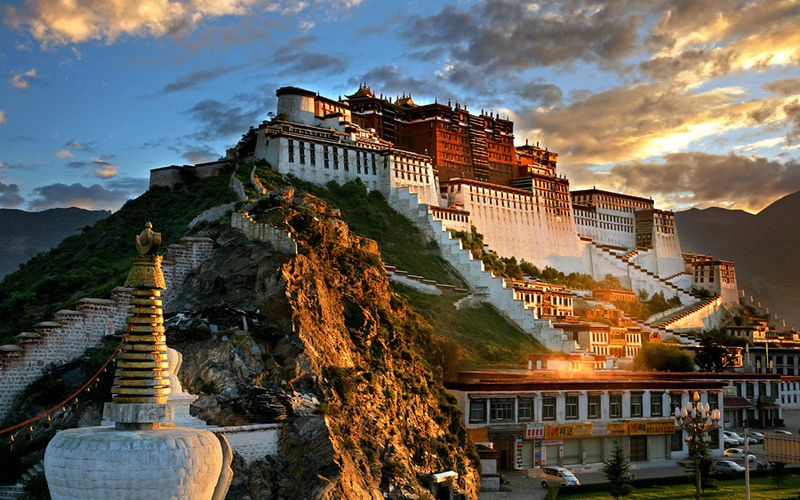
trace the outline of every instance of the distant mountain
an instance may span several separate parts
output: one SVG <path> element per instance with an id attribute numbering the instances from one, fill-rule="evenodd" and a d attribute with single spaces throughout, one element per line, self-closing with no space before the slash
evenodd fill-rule
<path id="1" fill-rule="evenodd" d="M 0 209 L 0 226 L 3 230 L 2 242 L 0 246 L 0 279 L 14 271 L 23 263 L 40 252 L 48 250 L 56 246 L 65 238 L 76 233 L 79 229 L 96 222 L 110 215 L 110 211 L 93 211 L 76 208 L 59 208 L 36 212 L 29 212 L 13 209 Z"/>
<path id="2" fill-rule="evenodd" d="M 675 214 L 682 250 L 713 255 L 718 258 L 735 261 L 739 287 L 755 297 L 781 317 L 787 319 L 787 326 L 800 326 L 800 250 L 800 191 L 779 199 L 755 215 L 739 210 L 729 210 L 716 207 L 702 210 L 692 209 Z"/>

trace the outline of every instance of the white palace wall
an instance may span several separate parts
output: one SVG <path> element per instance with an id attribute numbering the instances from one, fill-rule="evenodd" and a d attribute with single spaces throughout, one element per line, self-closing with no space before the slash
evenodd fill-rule
<path id="1" fill-rule="evenodd" d="M 391 194 L 391 187 L 408 187 L 427 203 L 438 206 L 438 183 L 432 170 L 430 160 L 418 155 L 401 151 L 372 149 L 342 142 L 334 142 L 316 143 L 314 136 L 291 138 L 285 136 L 271 137 L 263 137 L 263 131 L 260 137 L 261 147 L 257 148 L 256 155 L 265 159 L 280 173 L 285 174 L 289 173 L 305 181 L 323 185 L 333 181 L 341 185 L 359 178 L 370 191 L 376 190 L 382 193 L 388 198 Z M 291 151 L 289 144 L 292 140 Z"/>
<path id="2" fill-rule="evenodd" d="M 525 260 L 541 267 L 550 266 L 566 273 L 575 272 L 588 273 L 590 271 L 583 257 L 584 252 L 581 246 L 571 214 L 558 216 L 545 211 L 544 207 L 537 204 L 532 194 L 476 186 L 468 184 L 461 184 L 457 186 L 450 185 L 446 194 L 450 205 L 461 204 L 464 210 L 470 212 L 471 222 L 484 237 L 484 244 L 503 257 L 515 257 L 519 260 Z"/>
<path id="3" fill-rule="evenodd" d="M 662 277 L 668 277 L 684 271 L 684 262 L 681 251 L 679 239 L 677 233 L 666 234 L 659 231 L 655 231 L 654 238 L 654 248 L 657 268 L 653 272 Z"/>

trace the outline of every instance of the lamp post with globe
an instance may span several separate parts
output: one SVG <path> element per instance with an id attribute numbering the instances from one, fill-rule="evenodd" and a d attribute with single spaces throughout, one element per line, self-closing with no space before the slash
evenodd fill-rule
<path id="1" fill-rule="evenodd" d="M 701 500 L 701 470 L 700 465 L 711 440 L 710 433 L 719 429 L 720 413 L 718 409 L 711 410 L 708 403 L 701 403 L 699 393 L 695 392 L 693 396 L 693 402 L 688 402 L 684 408 L 675 408 L 676 425 L 687 433 L 686 439 L 689 449 L 689 454 L 693 459 L 696 478 L 696 499 Z"/>

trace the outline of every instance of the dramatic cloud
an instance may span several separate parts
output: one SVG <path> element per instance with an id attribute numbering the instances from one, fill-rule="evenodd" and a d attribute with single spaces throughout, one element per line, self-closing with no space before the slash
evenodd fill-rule
<path id="1" fill-rule="evenodd" d="M 307 7 L 329 12 L 351 7 L 361 2 L 349 0 L 332 0 L 313 2 L 298 0 L 287 0 L 264 3 L 257 0 L 150 0 L 144 3 L 139 0 L 120 0 L 113 2 L 102 0 L 26 0 L 21 7 L 8 6 L 0 10 L 3 16 L 12 27 L 29 31 L 31 35 L 45 45 L 59 45 L 97 40 L 113 43 L 121 36 L 168 36 L 188 33 L 207 20 L 222 16 L 240 16 L 250 14 L 257 10 L 271 10 L 286 13 L 295 13 Z"/>
<path id="2" fill-rule="evenodd" d="M 137 196 L 147 190 L 149 186 L 149 178 L 138 178 L 122 176 L 106 182 L 107 189 L 116 190 L 127 191 L 130 198 Z"/>
<path id="3" fill-rule="evenodd" d="M 305 48 L 318 40 L 318 37 L 308 35 L 293 38 L 284 45 L 277 48 L 270 62 L 285 65 L 281 73 L 295 75 L 318 72 L 331 74 L 341 72 L 348 66 L 344 59 L 332 55 L 324 51 L 321 52 Z"/>
<path id="4" fill-rule="evenodd" d="M 748 100 L 746 90 L 737 87 L 720 88 L 699 92 L 680 85 L 660 83 L 623 86 L 594 94 L 564 106 L 547 109 L 532 109 L 517 117 L 518 138 L 527 138 L 560 153 L 562 163 L 573 168 L 588 165 L 599 165 L 643 159 L 681 150 L 702 139 L 758 125 L 783 126 L 790 111 L 784 108 L 788 101 L 778 97 Z"/>
<path id="5" fill-rule="evenodd" d="M 188 161 L 193 164 L 201 163 L 216 160 L 220 158 L 220 155 L 206 146 L 204 147 L 184 152 L 181 156 Z"/>
<path id="6" fill-rule="evenodd" d="M 166 93 L 173 92 L 189 88 L 194 88 L 213 80 L 240 67 L 241 66 L 221 66 L 221 67 L 199 70 L 180 77 L 173 82 L 165 86 L 162 92 Z"/>
<path id="7" fill-rule="evenodd" d="M 783 163 L 759 157 L 740 156 L 735 154 L 717 155 L 699 152 L 669 154 L 664 156 L 664 161 L 651 163 L 633 162 L 614 166 L 608 176 L 597 176 L 597 184 L 623 192 L 656 197 L 668 206 L 719 206 L 751 210 L 759 210 L 778 197 L 800 190 L 800 165 L 795 160 Z"/>
<path id="8" fill-rule="evenodd" d="M 778 80 L 764 84 L 764 88 L 770 92 L 784 96 L 800 95 L 800 78 L 787 78 L 785 79 Z"/>
<path id="9" fill-rule="evenodd" d="M 107 179 L 115 176 L 118 172 L 117 166 L 110 162 L 116 159 L 111 155 L 110 157 L 93 157 L 88 161 L 71 161 L 67 163 L 68 167 L 77 169 L 90 168 L 92 169 L 94 175 L 102 179 Z"/>
<path id="10" fill-rule="evenodd" d="M 24 198 L 19 194 L 20 190 L 18 184 L 5 184 L 0 181 L 0 207 L 17 207 L 24 203 Z"/>
<path id="11" fill-rule="evenodd" d="M 553 66 L 568 67 L 577 61 L 594 62 L 604 66 L 615 66 L 622 59 L 638 52 L 637 33 L 643 20 L 636 8 L 636 3 L 617 0 L 602 3 L 545 1 L 537 4 L 508 0 L 489 0 L 477 5 L 448 5 L 438 13 L 427 17 L 417 16 L 402 19 L 401 35 L 411 46 L 423 48 L 439 47 L 456 59 L 487 70 L 508 69 L 523 69 L 539 66 Z"/>
<path id="12" fill-rule="evenodd" d="M 12 78 L 12 84 L 15 88 L 22 89 L 27 89 L 30 85 L 31 81 L 36 78 L 37 72 L 35 68 L 33 68 L 25 72 L 18 74 L 14 74 Z"/>
<path id="13" fill-rule="evenodd" d="M 251 107 L 244 108 L 239 104 L 228 105 L 214 99 L 207 99 L 199 102 L 184 113 L 199 121 L 203 126 L 202 130 L 196 134 L 196 138 L 203 141 L 230 137 L 240 135 L 248 130 L 249 126 L 254 126 L 264 118 L 265 110 Z"/>
<path id="14" fill-rule="evenodd" d="M 88 186 L 77 183 L 70 185 L 56 183 L 50 185 L 34 188 L 34 193 L 37 197 L 29 203 L 31 209 L 41 210 L 56 207 L 76 207 L 93 210 L 97 209 L 116 210 L 129 198 L 130 194 L 128 190 L 122 189 L 107 189 L 97 184 Z"/>

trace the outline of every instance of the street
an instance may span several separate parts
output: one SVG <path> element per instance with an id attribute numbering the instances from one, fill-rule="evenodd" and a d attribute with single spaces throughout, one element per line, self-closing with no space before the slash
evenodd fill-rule
<path id="1" fill-rule="evenodd" d="M 528 477 L 526 471 L 506 471 L 502 472 L 509 482 L 506 486 L 512 490 L 508 492 L 481 492 L 480 500 L 542 500 L 548 491 L 539 485 L 538 476 Z M 674 461 L 659 461 L 657 462 L 640 462 L 633 465 L 632 470 L 636 478 L 667 477 L 682 475 L 687 473 L 685 468 L 679 465 Z M 604 474 L 598 470 L 591 470 L 587 471 L 570 467 L 582 484 L 605 482 Z M 783 418 L 786 425 L 784 429 L 796 434 L 800 428 L 800 410 L 783 411 Z M 749 453 L 756 456 L 756 461 L 751 463 L 752 468 L 755 468 L 757 462 L 764 461 L 763 454 L 763 444 L 749 446 Z M 744 466 L 744 460 L 733 460 L 737 463 Z M 769 430 L 761 429 L 751 429 L 760 432 L 769 432 Z M 732 430 L 741 434 L 743 429 L 725 429 Z M 732 460 L 727 457 L 720 457 L 716 459 Z"/>

